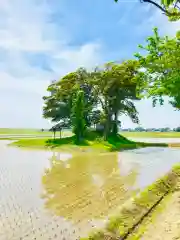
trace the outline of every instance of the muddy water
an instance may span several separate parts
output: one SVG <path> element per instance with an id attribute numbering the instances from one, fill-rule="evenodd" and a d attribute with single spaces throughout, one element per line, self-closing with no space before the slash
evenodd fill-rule
<path id="1" fill-rule="evenodd" d="M 66 240 L 77 239 L 93 229 L 95 227 L 105 223 L 103 220 L 121 204 L 134 194 L 140 189 L 148 185 L 169 170 L 175 163 L 180 162 L 180 149 L 152 148 L 147 148 L 118 153 L 111 153 L 96 155 L 88 153 L 77 156 L 55 152 L 39 151 L 29 151 L 16 148 L 6 147 L 7 141 L 0 141 L 0 240 L 38 240 L 61 239 Z"/>

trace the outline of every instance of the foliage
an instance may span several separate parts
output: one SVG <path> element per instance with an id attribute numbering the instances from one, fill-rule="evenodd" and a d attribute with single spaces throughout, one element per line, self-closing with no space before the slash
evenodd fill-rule
<path id="1" fill-rule="evenodd" d="M 89 115 L 89 119 L 91 123 L 91 124 L 95 125 L 99 123 L 100 122 L 102 118 L 102 114 L 100 110 L 95 109 L 95 110 L 92 111 Z"/>
<path id="2" fill-rule="evenodd" d="M 139 86 L 144 74 L 138 71 L 140 66 L 138 61 L 132 60 L 134 61 L 126 61 L 119 64 L 111 63 L 107 64 L 101 69 L 97 68 L 89 73 L 86 69 L 78 69 L 76 72 L 70 73 L 65 76 L 59 81 L 50 85 L 48 91 L 52 94 L 48 97 L 44 97 L 45 102 L 44 111 L 44 117 L 52 119 L 52 121 L 58 121 L 62 120 L 66 122 L 69 118 L 69 124 L 75 124 L 71 113 L 73 108 L 76 108 L 76 111 L 83 111 L 82 115 L 84 120 L 83 126 L 90 126 L 99 124 L 104 126 L 104 136 L 106 140 L 111 133 L 117 134 L 120 123 L 118 117 L 123 114 L 128 115 L 134 123 L 139 123 L 138 114 L 133 101 L 139 99 L 136 95 L 139 90 Z M 76 92 L 84 93 L 82 110 L 79 105 L 75 106 L 73 96 L 79 97 Z M 74 115 L 75 117 L 75 110 L 73 110 Z M 79 120 L 81 118 L 77 116 Z"/>
<path id="3" fill-rule="evenodd" d="M 116 135 L 117 133 L 119 121 L 118 120 L 118 116 L 125 114 L 129 116 L 134 123 L 138 123 L 139 121 L 138 117 L 138 113 L 132 100 L 139 100 L 136 96 L 137 90 L 137 81 L 141 75 L 138 71 L 139 66 L 137 61 L 127 61 L 120 64 L 110 63 L 108 65 L 107 63 L 103 69 L 97 69 L 91 74 L 92 78 L 91 82 L 90 82 L 94 90 L 94 93 L 98 101 L 98 103 L 103 111 L 104 116 L 103 121 L 105 125 L 105 139 L 112 130 Z"/>
<path id="4" fill-rule="evenodd" d="M 180 132 L 180 127 L 176 127 L 178 128 L 174 129 L 175 132 Z"/>
<path id="5" fill-rule="evenodd" d="M 84 116 L 85 112 L 84 97 L 84 93 L 83 91 L 76 88 L 76 92 L 74 94 L 72 106 L 72 114 L 71 116 L 73 129 L 73 133 L 74 133 L 76 137 L 78 142 L 80 142 L 84 136 L 85 131 L 86 129 L 86 125 Z"/>
<path id="6" fill-rule="evenodd" d="M 58 97 L 59 91 L 58 86 L 56 83 L 52 83 L 48 88 L 47 91 L 50 93 L 49 96 L 47 96 L 43 97 L 44 102 L 43 113 L 44 118 L 49 118 L 54 122 L 56 122 L 60 120 L 64 120 L 68 118 L 70 114 L 70 110 L 68 105 L 68 101 L 64 98 L 60 98 Z"/>
<path id="7" fill-rule="evenodd" d="M 163 104 L 163 96 L 167 96 L 171 98 L 170 102 L 175 108 L 180 109 L 180 49 L 180 42 L 179 33 L 175 38 L 164 37 L 160 37 L 158 33 L 158 29 L 156 27 L 154 30 L 154 36 L 148 37 L 147 42 L 147 46 L 138 45 L 140 48 L 146 51 L 147 55 L 143 56 L 139 54 L 140 53 L 135 54 L 140 63 L 141 67 L 145 69 L 145 72 L 148 77 L 147 78 L 142 86 L 145 95 L 149 97 L 153 97 L 153 105 L 156 105 L 157 100 L 159 100 L 160 104 Z"/>
<path id="8" fill-rule="evenodd" d="M 43 114 L 44 118 L 48 118 L 56 122 L 62 120 L 63 119 L 66 123 L 68 118 L 69 120 L 71 115 L 72 101 L 72 97 L 76 90 L 73 86 L 77 85 L 81 88 L 80 89 L 84 91 L 85 105 L 85 117 L 86 125 L 89 126 L 90 124 L 88 117 L 89 113 L 92 111 L 95 99 L 93 96 L 91 87 L 88 84 L 89 73 L 83 68 L 81 68 L 76 71 L 68 74 L 66 75 L 58 81 L 54 82 L 49 86 L 47 90 L 50 94 L 51 95 L 43 97 L 44 101 Z M 69 122 L 71 126 L 71 121 L 69 121 Z"/>
<path id="9" fill-rule="evenodd" d="M 167 17 L 168 15 L 169 20 L 172 21 L 176 21 L 180 19 L 180 0 L 161 0 L 160 3 L 155 2 L 157 1 L 149 0 L 141 0 L 141 2 L 148 3 L 149 3 L 159 9 L 164 15 L 165 13 Z M 113 0 L 116 2 L 120 2 L 120 0 Z"/>

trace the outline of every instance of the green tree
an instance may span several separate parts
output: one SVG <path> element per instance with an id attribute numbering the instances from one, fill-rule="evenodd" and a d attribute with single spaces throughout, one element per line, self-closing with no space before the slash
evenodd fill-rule
<path id="1" fill-rule="evenodd" d="M 148 37 L 147 41 L 147 45 L 145 47 L 141 45 L 139 46 L 144 52 L 145 50 L 146 55 L 141 55 L 140 53 L 136 53 L 135 55 L 139 61 L 140 65 L 144 69 L 146 77 L 141 87 L 143 92 L 145 96 L 153 98 L 153 105 L 155 106 L 158 100 L 162 105 L 164 101 L 162 96 L 167 96 L 171 98 L 170 102 L 175 108 L 180 109 L 180 49 L 180 39 L 178 34 L 175 38 L 164 37 L 160 37 L 158 33 L 158 29 L 156 27 L 154 30 L 154 36 Z"/>
<path id="2" fill-rule="evenodd" d="M 70 113 L 70 108 L 69 103 L 65 97 L 60 96 L 59 91 L 59 87 L 58 82 L 53 81 L 48 87 L 47 90 L 49 94 L 49 96 L 44 96 L 43 98 L 44 102 L 43 111 L 43 117 L 47 119 L 51 119 L 52 122 L 57 122 L 61 120 L 66 121 L 69 119 Z"/>
<path id="3" fill-rule="evenodd" d="M 60 120 L 71 123 L 71 112 L 72 104 L 73 102 L 72 97 L 76 90 L 74 86 L 78 85 L 83 92 L 84 92 L 85 110 L 84 117 L 85 117 L 85 121 L 87 126 L 90 126 L 91 124 L 89 116 L 93 110 L 93 109 L 96 104 L 96 98 L 95 100 L 94 95 L 92 92 L 92 88 L 88 83 L 90 75 L 90 74 L 86 69 L 82 68 L 81 68 L 76 71 L 68 74 L 63 77 L 58 81 L 54 82 L 50 84 L 47 90 L 49 94 L 49 96 L 47 96 L 43 97 L 44 101 L 43 114 L 44 118 L 46 118 L 50 119 L 54 122 L 59 122 Z"/>
<path id="4" fill-rule="evenodd" d="M 44 98 L 45 102 L 44 111 L 44 117 L 49 118 L 53 121 L 60 121 L 67 122 L 74 126 L 74 132 L 79 140 L 83 137 L 83 130 L 77 130 L 80 129 L 85 129 L 81 126 L 91 127 L 89 126 L 100 124 L 104 129 L 104 138 L 107 139 L 112 134 L 116 135 L 121 122 L 119 121 L 118 117 L 123 114 L 128 115 L 134 123 L 139 123 L 138 114 L 133 101 L 138 99 L 136 96 L 142 85 L 142 78 L 144 81 L 144 73 L 139 71 L 140 66 L 139 61 L 132 60 L 134 61 L 125 61 L 120 64 L 112 63 L 105 64 L 105 65 L 102 69 L 98 68 L 91 72 L 84 69 L 79 69 L 76 71 L 68 74 L 48 87 L 48 91 L 50 92 L 50 96 Z M 78 101 L 82 100 L 81 104 L 82 110 L 77 104 Z M 82 122 L 78 120 L 82 117 Z"/>
<path id="5" fill-rule="evenodd" d="M 174 129 L 174 131 L 179 132 L 180 132 L 180 127 L 178 127 Z"/>
<path id="6" fill-rule="evenodd" d="M 85 130 L 86 130 L 85 115 L 85 106 L 84 101 L 85 103 L 84 93 L 83 91 L 77 88 L 76 87 L 76 92 L 73 97 L 72 112 L 71 118 L 72 118 L 73 133 L 75 134 L 78 143 L 79 142 L 80 142 L 84 136 Z"/>
<path id="7" fill-rule="evenodd" d="M 102 112 L 99 110 L 96 109 L 92 111 L 89 117 L 90 119 L 91 125 L 94 125 L 94 128 L 99 122 L 100 124 Z"/>
<path id="8" fill-rule="evenodd" d="M 137 123 L 138 121 L 137 112 L 135 107 L 132 101 L 137 99 L 136 95 L 137 87 L 137 76 L 142 75 L 137 70 L 139 66 L 137 61 L 127 61 L 120 64 L 110 63 L 106 64 L 104 69 L 96 69 L 92 74 L 92 78 L 91 83 L 94 89 L 94 93 L 102 110 L 104 114 L 104 125 L 105 127 L 104 136 L 106 140 L 111 133 L 117 134 L 118 125 L 119 123 L 118 116 L 121 114 L 125 114 L 131 117 L 132 120 Z"/>
<path id="9" fill-rule="evenodd" d="M 149 0 L 141 0 L 141 2 L 146 3 L 148 3 L 159 9 L 164 15 L 165 13 L 167 17 L 168 15 L 169 20 L 172 21 L 176 21 L 180 19 L 180 0 L 163 0 L 159 1 L 159 4 L 157 1 Z M 113 0 L 116 2 L 120 2 L 122 0 Z"/>

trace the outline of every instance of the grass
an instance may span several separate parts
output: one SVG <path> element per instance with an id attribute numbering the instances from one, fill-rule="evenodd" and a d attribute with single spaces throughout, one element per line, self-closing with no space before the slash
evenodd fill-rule
<path id="1" fill-rule="evenodd" d="M 30 129 L 16 128 L 18 129 L 14 128 L 0 128 L 0 134 L 8 134 L 6 135 L 13 134 L 30 134 L 34 135 L 39 134 L 51 134 L 51 133 L 47 131 L 43 132 L 42 133 L 41 129 Z"/>
<path id="2" fill-rule="evenodd" d="M 169 203 L 173 195 L 173 193 L 165 196 L 161 202 L 153 209 L 153 211 L 148 214 L 147 217 L 144 218 L 140 225 L 137 226 L 133 232 L 129 235 L 127 239 L 130 240 L 135 240 L 142 239 L 142 238 L 144 234 L 147 230 L 149 226 L 149 225 L 154 224 L 159 214 L 161 214 L 166 207 L 167 209 L 167 205 L 169 205 Z"/>
<path id="3" fill-rule="evenodd" d="M 60 150 L 77 151 L 97 151 L 95 150 L 102 151 L 116 151 L 121 150 L 132 149 L 141 147 L 158 146 L 168 146 L 167 144 L 163 143 L 140 143 L 129 140 L 123 136 L 120 135 L 116 136 L 110 136 L 107 141 L 104 141 L 101 135 L 94 131 L 93 131 L 86 133 L 85 140 L 83 140 L 79 145 L 76 141 L 75 136 L 66 137 L 59 139 L 38 138 L 34 139 L 20 139 L 16 141 L 11 144 L 12 145 L 20 147 L 33 148 L 43 148 L 48 149 L 55 148 Z"/>
<path id="4" fill-rule="evenodd" d="M 180 132 L 121 132 L 120 134 L 126 137 L 142 138 L 180 138 Z"/>
<path id="5" fill-rule="evenodd" d="M 143 219 L 149 215 L 152 211 L 163 199 L 166 196 L 176 189 L 176 187 L 180 180 L 180 165 L 176 165 L 166 176 L 158 180 L 143 191 L 129 202 L 127 203 L 117 211 L 115 216 L 110 217 L 108 222 L 104 228 L 97 231 L 91 234 L 86 238 L 82 238 L 82 240 L 101 240 L 108 239 L 112 240 L 119 239 L 126 239 L 143 220 Z M 138 237 L 133 239 L 139 239 Z"/>

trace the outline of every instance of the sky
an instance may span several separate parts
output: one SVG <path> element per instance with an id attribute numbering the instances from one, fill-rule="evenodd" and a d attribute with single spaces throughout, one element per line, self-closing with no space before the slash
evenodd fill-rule
<path id="1" fill-rule="evenodd" d="M 42 96 L 47 95 L 46 91 L 47 87 L 53 79 L 59 80 L 63 75 L 80 67 L 93 67 L 109 61 L 119 61 L 132 58 L 134 53 L 138 51 L 138 44 L 143 44 L 148 36 L 152 35 L 152 31 L 153 27 L 158 27 L 161 35 L 169 35 L 174 36 L 176 31 L 180 28 L 180 22 L 170 23 L 164 15 L 152 6 L 145 3 L 141 4 L 138 0 L 122 0 L 118 4 L 111 0 L 12 0 L 1 0 L 0 3 L 0 128 L 46 128 L 51 126 L 51 122 L 42 118 L 42 109 L 43 103 Z M 176 111 L 167 103 L 162 107 L 153 108 L 151 100 L 144 100 L 137 103 L 137 107 L 142 127 L 177 127 L 180 121 L 180 113 Z M 125 128 L 136 126 L 124 115 L 121 119 Z"/>

